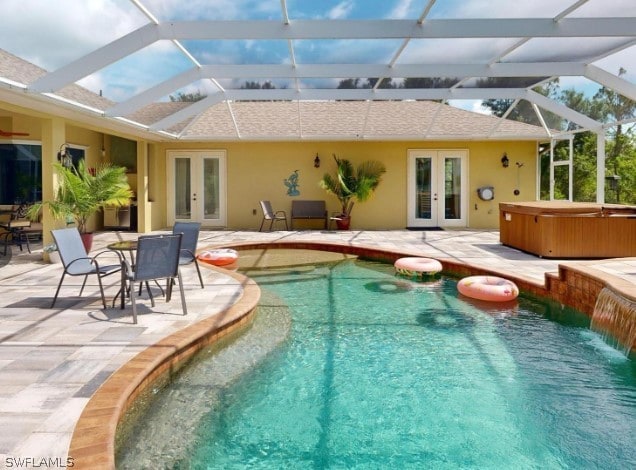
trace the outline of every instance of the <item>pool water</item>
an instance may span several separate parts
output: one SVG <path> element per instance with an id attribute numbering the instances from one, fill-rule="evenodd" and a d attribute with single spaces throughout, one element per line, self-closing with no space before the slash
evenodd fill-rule
<path id="1" fill-rule="evenodd" d="M 511 304 L 478 304 L 457 294 L 456 281 L 447 277 L 423 283 L 396 277 L 390 265 L 343 258 L 337 261 L 246 271 L 263 289 L 262 305 L 252 330 L 233 343 L 190 366 L 176 382 L 158 394 L 150 412 L 143 416 L 126 449 L 119 453 L 118 468 L 395 468 L 612 468 L 636 468 L 636 453 L 633 438 L 636 427 L 636 368 L 632 362 L 606 345 L 588 329 L 589 320 L 581 314 L 546 301 L 523 296 Z"/>

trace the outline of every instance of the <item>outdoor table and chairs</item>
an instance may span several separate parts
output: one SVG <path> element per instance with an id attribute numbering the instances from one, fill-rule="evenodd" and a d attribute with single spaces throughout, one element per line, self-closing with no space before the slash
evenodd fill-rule
<path id="1" fill-rule="evenodd" d="M 36 236 L 41 238 L 41 228 L 37 228 L 42 224 L 36 223 L 36 228 L 31 220 L 27 219 L 25 214 L 22 210 L 22 206 L 2 206 L 0 209 L 0 239 L 2 239 L 4 247 L 3 256 L 6 256 L 9 242 L 19 245 L 20 251 L 24 250 L 21 245 L 26 244 L 28 252 L 31 253 L 30 238 Z"/>

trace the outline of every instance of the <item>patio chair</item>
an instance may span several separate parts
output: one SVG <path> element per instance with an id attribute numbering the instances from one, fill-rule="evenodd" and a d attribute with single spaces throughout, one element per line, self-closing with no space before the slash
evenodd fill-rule
<path id="1" fill-rule="evenodd" d="M 173 234 L 181 233 L 183 234 L 179 259 L 179 265 L 181 266 L 193 263 L 195 265 L 200 283 L 202 288 L 204 288 L 202 277 L 196 254 L 198 239 L 200 228 L 200 223 L 194 222 L 176 222 L 173 227 Z"/>
<path id="2" fill-rule="evenodd" d="M 269 200 L 261 200 L 260 203 L 263 214 L 263 218 L 261 224 L 259 228 L 259 232 L 262 231 L 263 225 L 266 219 L 270 221 L 269 231 L 271 231 L 273 226 L 274 222 L 279 221 L 285 221 L 286 230 L 289 230 L 287 222 L 287 217 L 286 212 L 281 210 L 274 212 L 274 211 Z"/>
<path id="3" fill-rule="evenodd" d="M 53 230 L 51 232 L 58 250 L 64 269 L 50 308 L 54 308 L 62 284 L 66 275 L 75 276 L 84 276 L 84 280 L 80 291 L 81 296 L 89 275 L 96 275 L 98 282 L 104 308 L 107 308 L 102 281 L 102 278 L 114 273 L 120 272 L 122 268 L 121 258 L 116 252 L 115 254 L 119 260 L 118 264 L 100 265 L 97 260 L 100 255 L 108 253 L 112 258 L 114 252 L 109 250 L 102 251 L 91 257 L 88 256 L 78 230 L 74 227 L 72 228 Z"/>
<path id="4" fill-rule="evenodd" d="M 183 284 L 179 267 L 179 260 L 183 234 L 180 233 L 168 235 L 151 235 L 138 237 L 136 264 L 132 266 L 127 260 L 122 261 L 126 267 L 125 278 L 130 282 L 131 288 L 129 289 L 133 312 L 133 323 L 137 324 L 136 290 L 132 287 L 136 282 L 145 283 L 153 307 L 155 306 L 154 298 L 147 282 L 167 279 L 166 302 L 171 301 L 172 287 L 177 277 L 180 290 L 182 307 L 185 316 L 187 312 Z"/>

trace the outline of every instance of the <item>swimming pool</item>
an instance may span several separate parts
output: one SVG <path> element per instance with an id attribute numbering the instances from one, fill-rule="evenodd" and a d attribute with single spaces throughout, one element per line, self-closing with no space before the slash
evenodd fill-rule
<path id="1" fill-rule="evenodd" d="M 340 257 L 320 264 L 296 255 L 293 265 L 279 263 L 275 269 L 246 271 L 265 291 L 253 328 L 230 345 L 208 355 L 185 370 L 175 382 L 157 394 L 149 411 L 134 427 L 118 457 L 118 468 L 160 467 L 187 468 L 623 468 L 634 467 L 633 430 L 636 423 L 636 371 L 632 362 L 608 347 L 586 327 L 590 321 L 581 314 L 538 299 L 522 297 L 516 303 L 480 309 L 475 303 L 458 297 L 455 280 L 444 278 L 424 284 L 394 277 L 392 266 Z M 241 254 L 241 258 L 276 256 L 268 253 Z"/>

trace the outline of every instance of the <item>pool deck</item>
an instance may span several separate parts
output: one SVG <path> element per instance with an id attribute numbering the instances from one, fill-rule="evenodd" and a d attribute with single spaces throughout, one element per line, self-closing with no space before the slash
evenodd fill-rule
<path id="1" fill-rule="evenodd" d="M 139 323 L 133 326 L 130 303 L 122 311 L 118 306 L 103 310 L 96 281 L 90 279 L 83 297 L 77 297 L 81 278 L 67 278 L 63 287 L 55 309 L 48 308 L 61 274 L 61 265 L 43 263 L 41 244 L 34 246 L 31 254 L 12 246 L 12 254 L 0 258 L 0 392 L 0 468 L 17 466 L 22 458 L 22 468 L 37 468 L 45 458 L 49 467 L 64 467 L 68 456 L 69 447 L 75 426 L 92 395 L 118 369 L 153 344 L 198 322 L 216 318 L 242 298 L 245 287 L 239 278 L 217 269 L 204 269 L 205 289 L 201 289 L 193 267 L 182 268 L 189 315 L 182 316 L 178 288 L 169 304 L 159 298 L 154 309 L 145 299 L 140 307 Z M 632 298 L 636 298 L 636 258 L 573 261 L 543 259 L 500 244 L 498 231 L 445 230 L 441 231 L 284 231 L 266 232 L 236 231 L 201 231 L 199 249 L 261 242 L 321 244 L 328 243 L 393 251 L 461 263 L 543 285 L 547 273 L 557 274 L 560 263 L 606 274 L 608 279 L 617 281 Z M 99 252 L 113 241 L 137 238 L 136 232 L 104 232 L 96 234 L 92 254 Z M 118 274 L 105 278 L 106 299 L 111 301 L 119 286 Z"/>

